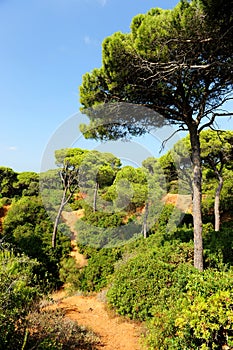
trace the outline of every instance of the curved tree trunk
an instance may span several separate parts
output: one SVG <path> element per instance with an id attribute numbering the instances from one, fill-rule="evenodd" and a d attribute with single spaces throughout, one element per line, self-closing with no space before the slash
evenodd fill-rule
<path id="1" fill-rule="evenodd" d="M 222 176 L 219 175 L 218 177 L 219 179 L 219 184 L 216 190 L 215 195 L 214 211 L 215 217 L 215 230 L 217 233 L 220 229 L 220 196 L 223 185 L 223 180 Z"/>
<path id="2" fill-rule="evenodd" d="M 143 222 L 142 232 L 145 239 L 147 238 L 147 221 L 149 210 L 149 204 L 150 203 L 146 202 L 145 207 L 145 211 L 144 215 Z"/>
<path id="3" fill-rule="evenodd" d="M 97 201 L 98 191 L 99 185 L 97 181 L 96 180 L 94 192 L 93 203 L 93 212 L 96 212 L 97 210 Z"/>
<path id="4" fill-rule="evenodd" d="M 198 130 L 196 125 L 192 125 L 189 129 L 190 135 L 190 139 L 192 150 L 193 175 L 192 183 L 193 197 L 193 212 L 194 234 L 194 265 L 198 270 L 203 271 L 203 250 L 202 227 L 202 214 L 201 210 L 202 196 L 202 172 L 200 150 L 200 142 Z"/>
<path id="5" fill-rule="evenodd" d="M 52 248 L 56 248 L 56 242 L 57 230 L 59 223 L 60 218 L 64 207 L 66 204 L 66 190 L 64 190 L 62 198 L 58 211 L 54 224 L 53 232 L 52 237 Z"/>

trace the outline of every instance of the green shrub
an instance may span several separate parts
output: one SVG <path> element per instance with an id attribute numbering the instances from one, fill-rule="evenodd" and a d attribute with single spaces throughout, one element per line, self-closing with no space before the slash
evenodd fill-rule
<path id="1" fill-rule="evenodd" d="M 154 317 L 149 321 L 148 326 L 149 332 L 146 339 L 146 343 L 149 349 L 154 350 L 160 349 L 167 350 L 200 349 L 204 350 L 211 349 L 222 349 L 222 345 L 233 346 L 233 326 L 232 283 L 233 271 L 227 272 L 220 272 L 213 270 L 208 270 L 202 273 L 195 270 L 191 274 L 184 271 L 188 282 L 186 286 L 183 290 L 177 290 L 177 296 L 164 304 L 158 302 L 154 308 Z"/>
<path id="2" fill-rule="evenodd" d="M 219 232 L 214 231 L 213 226 L 209 224 L 204 226 L 203 235 L 204 248 L 205 263 L 206 267 L 214 267 L 222 269 L 223 265 L 233 266 L 233 234 L 232 223 L 226 223 L 221 226 L 221 228 Z"/>
<path id="3" fill-rule="evenodd" d="M 100 227 L 94 224 L 96 223 L 90 224 L 89 222 L 82 220 L 78 220 L 76 224 L 76 229 L 79 234 L 77 240 L 78 246 L 85 246 L 94 247 L 95 249 L 106 248 L 110 248 L 115 246 L 119 246 L 124 244 L 128 241 L 135 238 L 136 239 L 141 233 L 141 225 L 137 221 L 128 223 L 124 225 L 118 226 Z M 111 215 L 108 219 L 109 222 L 111 222 Z M 114 220 L 111 225 L 115 225 Z M 104 218 L 105 222 L 106 224 L 106 220 Z"/>
<path id="4" fill-rule="evenodd" d="M 60 284 L 59 277 L 59 264 L 62 259 L 69 254 L 71 248 L 70 245 L 69 231 L 65 225 L 61 224 L 59 227 L 56 249 L 52 249 L 51 244 L 51 240 L 53 225 L 49 218 L 45 209 L 39 197 L 23 197 L 12 205 L 5 218 L 3 228 L 4 240 L 12 245 L 15 251 L 22 252 L 29 256 L 31 258 L 37 259 L 41 263 L 38 268 L 37 272 L 45 282 L 45 288 L 54 288 Z"/>
<path id="5" fill-rule="evenodd" d="M 109 281 L 110 277 L 113 273 L 115 269 L 115 263 L 122 257 L 122 253 L 120 248 L 106 248 L 98 251 L 94 254 L 91 257 L 88 261 L 88 265 L 81 270 L 80 270 L 78 275 L 79 281 L 79 286 L 76 282 L 76 284 L 79 288 L 84 291 L 99 291 L 105 287 L 106 287 Z"/>
<path id="6" fill-rule="evenodd" d="M 183 278 L 179 272 L 181 268 L 186 261 L 192 261 L 192 246 L 187 244 L 173 245 L 167 244 L 161 249 L 157 248 L 151 249 L 144 249 L 144 253 L 138 254 L 120 265 L 114 274 L 112 280 L 112 284 L 107 294 L 108 300 L 111 307 L 115 308 L 117 313 L 127 316 L 133 319 L 145 320 L 153 316 L 153 309 L 155 304 L 161 302 L 163 305 L 169 297 L 168 290 L 173 290 L 172 299 L 176 298 L 176 293 L 184 287 L 188 281 L 188 277 Z M 188 265 L 187 269 L 193 269 Z"/>
<path id="7" fill-rule="evenodd" d="M 0 349 L 8 350 L 17 349 L 21 349 L 23 343 L 24 333 L 26 326 L 26 322 L 27 314 L 37 298 L 41 295 L 40 287 L 36 284 L 37 279 L 34 273 L 34 270 L 38 263 L 23 255 L 16 256 L 10 251 L 4 249 L 0 251 Z"/>

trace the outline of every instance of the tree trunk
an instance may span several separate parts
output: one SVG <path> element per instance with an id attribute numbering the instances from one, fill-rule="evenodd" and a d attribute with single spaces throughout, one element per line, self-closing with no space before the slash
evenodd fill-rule
<path id="1" fill-rule="evenodd" d="M 145 207 L 145 211 L 144 215 L 143 222 L 142 232 L 145 239 L 147 238 L 147 224 L 148 212 L 149 206 L 148 202 L 146 202 Z"/>
<path id="2" fill-rule="evenodd" d="M 99 186 L 97 181 L 95 184 L 94 194 L 93 203 L 93 212 L 96 212 L 97 210 L 97 200 L 98 190 Z"/>
<path id="3" fill-rule="evenodd" d="M 192 125 L 189 129 L 191 146 L 192 150 L 193 175 L 192 183 L 193 197 L 193 212 L 194 234 L 194 267 L 203 272 L 203 250 L 202 227 L 202 214 L 201 210 L 202 196 L 202 172 L 200 150 L 200 144 L 199 133 L 196 125 Z"/>
<path id="4" fill-rule="evenodd" d="M 223 185 L 223 178 L 220 174 L 218 177 L 219 181 L 219 184 L 216 190 L 215 195 L 214 211 L 215 217 L 215 230 L 217 233 L 220 229 L 220 196 Z"/>
<path id="5" fill-rule="evenodd" d="M 64 190 L 62 198 L 58 212 L 55 220 L 54 225 L 52 237 L 52 248 L 56 249 L 56 240 L 57 230 L 60 218 L 64 207 L 66 203 L 66 190 Z"/>

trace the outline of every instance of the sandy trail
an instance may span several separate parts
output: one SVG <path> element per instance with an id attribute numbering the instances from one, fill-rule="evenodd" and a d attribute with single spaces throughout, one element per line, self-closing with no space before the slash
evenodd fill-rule
<path id="1" fill-rule="evenodd" d="M 51 307 L 52 309 L 59 308 L 63 309 L 67 317 L 78 322 L 79 324 L 87 327 L 96 333 L 97 333 L 100 339 L 100 345 L 96 348 L 107 350 L 140 350 L 140 336 L 142 332 L 142 328 L 140 324 L 127 321 L 117 316 L 113 315 L 108 311 L 106 309 L 105 303 L 98 298 L 98 295 L 94 296 L 66 296 L 65 292 L 61 291 L 53 294 L 54 303 Z"/>
<path id="2" fill-rule="evenodd" d="M 142 328 L 140 324 L 135 323 L 125 320 L 120 317 L 114 315 L 106 309 L 106 305 L 98 295 L 90 296 L 83 296 L 77 295 L 68 297 L 64 291 L 58 291 L 52 295 L 54 302 L 53 306 L 48 307 L 52 309 L 59 308 L 64 309 L 67 317 L 78 322 L 79 324 L 87 327 L 96 333 L 97 333 L 100 338 L 100 344 L 97 349 L 106 350 L 140 350 L 140 336 L 142 332 Z M 62 215 L 64 220 L 70 228 L 73 235 L 71 243 L 72 245 L 72 251 L 71 255 L 76 259 L 77 263 L 80 267 L 87 265 L 87 260 L 79 252 L 75 240 L 77 233 L 75 229 L 75 222 L 84 215 L 83 210 L 79 210 L 72 212 L 63 212 Z"/>

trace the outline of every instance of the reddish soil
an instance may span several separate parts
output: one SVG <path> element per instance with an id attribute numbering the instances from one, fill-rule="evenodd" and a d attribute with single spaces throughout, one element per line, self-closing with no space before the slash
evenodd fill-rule
<path id="1" fill-rule="evenodd" d="M 140 350 L 140 336 L 142 332 L 142 327 L 138 324 L 123 319 L 110 313 L 106 308 L 106 304 L 102 301 L 98 295 L 92 296 L 74 296 L 66 297 L 64 291 L 53 294 L 53 299 L 55 300 L 55 304 L 53 304 L 52 308 L 62 308 L 66 313 L 66 317 L 76 321 L 81 325 L 85 326 L 95 332 L 100 337 L 100 343 L 97 348 L 100 350 Z"/>
<path id="2" fill-rule="evenodd" d="M 84 210 L 82 209 L 79 210 L 70 212 L 63 211 L 62 215 L 63 219 L 65 222 L 69 227 L 73 235 L 71 241 L 72 251 L 70 255 L 74 257 L 77 263 L 78 267 L 82 267 L 87 265 L 87 260 L 83 255 L 79 253 L 79 250 L 76 243 L 76 239 L 77 233 L 75 229 L 75 223 L 76 223 L 78 219 L 82 218 L 84 214 Z"/>
<path id="3" fill-rule="evenodd" d="M 171 204 L 175 206 L 179 209 L 186 213 L 191 213 L 192 211 L 192 200 L 191 195 L 187 195 L 173 194 L 168 193 L 164 198 L 163 201 L 167 204 Z"/>
<path id="4" fill-rule="evenodd" d="M 4 217 L 6 216 L 7 212 L 10 208 L 12 206 L 8 205 L 5 205 L 7 206 L 2 206 L 4 207 L 0 208 L 0 233 L 2 232 L 3 226 Z"/>

